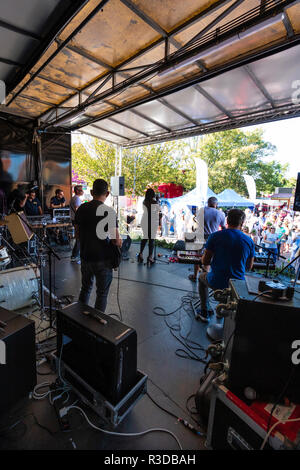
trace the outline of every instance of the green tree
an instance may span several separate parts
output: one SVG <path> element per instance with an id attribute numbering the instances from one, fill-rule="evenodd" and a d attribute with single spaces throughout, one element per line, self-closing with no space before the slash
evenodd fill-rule
<path id="1" fill-rule="evenodd" d="M 295 190 L 297 182 L 297 178 L 295 177 L 290 177 L 289 179 L 288 177 L 287 183 L 287 187 L 290 188 L 294 188 Z"/>
<path id="2" fill-rule="evenodd" d="M 184 151 L 186 144 L 182 141 L 175 141 L 162 144 L 146 146 L 133 149 L 124 149 L 123 153 L 122 168 L 122 173 L 125 177 L 126 191 L 127 195 L 143 195 L 146 189 L 149 185 L 156 187 L 162 183 L 173 183 L 183 185 L 185 190 L 191 190 L 195 185 L 195 177 L 194 162 L 189 156 L 185 155 Z M 91 139 L 89 144 L 85 146 L 81 143 L 75 143 L 72 147 L 72 162 L 73 170 L 90 185 L 97 178 L 101 177 L 109 181 L 111 176 L 115 175 L 115 164 L 116 148 L 112 145 L 97 139 Z"/>
<path id="3" fill-rule="evenodd" d="M 283 165 L 278 162 L 273 160 L 269 162 L 258 162 L 257 167 L 256 173 L 254 176 L 256 180 L 257 192 L 260 194 L 268 194 L 273 193 L 276 187 L 281 187 L 288 186 L 288 181 L 284 176 L 288 169 L 288 164 Z"/>
<path id="4" fill-rule="evenodd" d="M 263 131 L 259 129 L 251 131 L 244 131 L 240 129 L 236 129 L 207 135 L 200 139 L 196 151 L 197 156 L 205 160 L 208 166 L 209 185 L 214 192 L 218 193 L 227 188 L 233 189 L 240 194 L 248 196 L 247 189 L 243 175 L 248 174 L 253 176 L 256 182 L 258 196 L 263 192 L 272 192 L 276 186 L 281 186 L 287 182 L 284 176 L 287 169 L 287 166 L 275 161 L 265 162 L 266 157 L 270 157 L 274 154 L 276 147 L 263 139 Z"/>
<path id="5" fill-rule="evenodd" d="M 219 193 L 227 188 L 232 188 L 240 194 L 248 196 L 247 190 L 243 175 L 248 174 L 253 176 L 256 182 L 258 195 L 274 192 L 275 187 L 288 185 L 288 181 L 285 176 L 288 166 L 274 160 L 270 161 L 265 161 L 274 155 L 275 148 L 270 142 L 264 141 L 262 130 L 247 131 L 236 129 L 188 139 L 175 141 L 123 150 L 122 174 L 125 176 L 126 194 L 143 195 L 146 188 L 150 185 L 155 187 L 162 183 L 173 183 L 183 185 L 185 192 L 195 188 L 196 182 L 194 157 L 202 158 L 208 164 L 209 186 L 214 192 Z M 73 158 L 73 169 L 90 184 L 97 178 L 101 177 L 109 181 L 111 176 L 115 174 L 115 164 L 116 150 L 115 146 L 97 139 L 91 139 L 89 143 L 85 146 L 80 143 L 74 144 L 72 148 Z"/>
<path id="6" fill-rule="evenodd" d="M 124 150 L 122 167 L 125 178 L 127 191 L 130 194 L 134 193 L 138 195 L 144 194 L 145 189 L 150 185 L 155 187 L 162 183 L 173 183 L 183 185 L 185 190 L 192 189 L 195 185 L 195 173 L 194 168 L 191 164 L 191 159 L 184 154 L 185 143 L 181 141 L 174 141 L 165 143 Z"/>
<path id="7" fill-rule="evenodd" d="M 81 143 L 75 143 L 72 147 L 72 165 L 74 170 L 91 186 L 94 180 L 98 178 L 103 178 L 110 182 L 110 177 L 115 174 L 115 147 L 107 142 L 97 139 L 93 139 L 87 148 Z"/>

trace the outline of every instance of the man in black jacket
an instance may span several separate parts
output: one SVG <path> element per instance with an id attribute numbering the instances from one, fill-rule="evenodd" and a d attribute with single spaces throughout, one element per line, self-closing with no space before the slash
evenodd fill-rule
<path id="1" fill-rule="evenodd" d="M 80 251 L 81 263 L 82 283 L 79 300 L 87 305 L 93 285 L 94 279 L 96 279 L 96 297 L 95 308 L 103 312 L 105 312 L 109 290 L 112 280 L 112 253 L 110 249 L 110 243 L 111 243 L 121 248 L 122 242 L 119 234 L 116 215 L 113 209 L 105 205 L 105 201 L 109 194 L 107 181 L 100 179 L 96 179 L 93 184 L 93 189 L 91 193 L 93 197 L 92 201 L 82 204 L 77 210 L 75 216 L 75 236 L 80 240 Z"/>

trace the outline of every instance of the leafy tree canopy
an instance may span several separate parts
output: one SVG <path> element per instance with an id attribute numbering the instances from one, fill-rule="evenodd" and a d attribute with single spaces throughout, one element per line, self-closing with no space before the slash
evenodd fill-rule
<path id="1" fill-rule="evenodd" d="M 271 143 L 264 140 L 262 130 L 245 131 L 241 129 L 235 129 L 194 138 L 169 142 L 130 149 L 123 149 L 122 173 L 125 177 L 127 195 L 143 195 L 146 188 L 150 185 L 154 186 L 164 183 L 182 184 L 186 191 L 193 189 L 196 183 L 194 157 L 199 157 L 208 164 L 209 186 L 216 194 L 227 188 L 233 189 L 241 195 L 248 196 L 247 190 L 243 175 L 248 174 L 253 176 L 256 182 L 258 195 L 274 192 L 275 187 L 288 186 L 290 182 L 285 176 L 288 166 L 271 159 L 276 149 Z M 90 185 L 97 178 L 102 177 L 110 182 L 110 177 L 115 174 L 116 147 L 99 139 L 92 139 L 87 147 L 78 142 L 72 145 L 73 169 Z"/>

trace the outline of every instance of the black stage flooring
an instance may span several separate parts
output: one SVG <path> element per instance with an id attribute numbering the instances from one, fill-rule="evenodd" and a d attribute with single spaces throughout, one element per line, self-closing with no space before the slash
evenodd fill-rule
<path id="1" fill-rule="evenodd" d="M 124 322 L 136 329 L 138 337 L 138 368 L 148 375 L 148 391 L 154 400 L 177 416 L 187 419 L 191 424 L 195 424 L 186 409 L 186 400 L 197 391 L 204 366 L 202 362 L 176 356 L 176 350 L 184 348 L 172 335 L 163 318 L 154 314 L 153 309 L 158 306 L 164 308 L 166 312 L 172 312 L 179 307 L 182 297 L 192 292 L 197 295 L 197 285 L 187 279 L 193 267 L 188 265 L 157 263 L 151 267 L 137 264 L 135 256 L 139 245 L 133 244 L 130 251 L 130 259 L 122 262 L 120 269 L 119 290 L 119 301 Z M 0 449 L 53 450 L 71 449 L 90 450 L 178 450 L 178 445 L 171 435 L 159 432 L 155 432 L 139 437 L 126 437 L 108 436 L 91 428 L 77 410 L 69 411 L 71 431 L 66 433 L 60 431 L 55 411 L 47 399 L 39 401 L 25 399 L 23 403 L 17 405 L 0 423 Z M 175 419 L 161 410 L 145 394 L 115 431 L 128 433 L 139 432 L 152 428 L 163 428 L 171 431 L 178 437 L 184 450 L 203 450 L 205 439 L 194 434 Z M 55 296 L 72 295 L 76 301 L 80 288 L 80 265 L 71 262 L 68 252 L 61 252 L 61 261 L 55 261 Z M 207 325 L 194 319 L 186 311 L 181 310 L 181 322 L 183 335 L 191 331 L 189 338 L 206 348 L 209 342 L 206 336 Z M 111 287 L 106 314 L 119 313 L 117 298 L 118 274 L 114 271 L 114 279 Z M 102 423 L 96 415 L 85 408 L 89 417 L 93 423 L 101 427 Z M 38 382 L 55 381 L 56 375 L 38 375 Z M 179 312 L 166 318 L 171 325 L 178 325 Z M 1 428 L 17 422 L 21 421 L 8 433 L 1 434 Z M 38 368 L 41 373 L 49 373 L 49 364 L 44 364 Z M 95 290 L 93 289 L 89 305 L 94 306 Z M 195 351 L 201 358 L 206 354 L 202 351 Z M 161 253 L 168 253 L 164 250 L 157 249 Z M 195 403 L 191 400 L 190 407 Z"/>

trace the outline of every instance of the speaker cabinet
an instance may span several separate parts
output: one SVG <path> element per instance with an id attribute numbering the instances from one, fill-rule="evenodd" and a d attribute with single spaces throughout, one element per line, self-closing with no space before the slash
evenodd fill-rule
<path id="1" fill-rule="evenodd" d="M 296 188 L 294 200 L 293 210 L 299 212 L 300 212 L 300 173 L 298 173 Z"/>
<path id="2" fill-rule="evenodd" d="M 21 243 L 28 242 L 32 238 L 34 234 L 27 225 L 28 222 L 24 213 L 20 212 L 21 213 L 13 213 L 7 216 L 6 219 L 9 231 L 15 244 L 19 244 Z"/>
<path id="3" fill-rule="evenodd" d="M 0 356 L 0 414 L 4 412 L 32 391 L 36 383 L 36 366 L 35 343 L 35 325 L 33 321 L 29 320 L 18 314 L 0 307 L 0 319 L 1 323 L 0 338 Z"/>
<path id="4" fill-rule="evenodd" d="M 111 177 L 111 192 L 112 196 L 124 196 L 125 194 L 125 183 L 124 176 L 114 176 L 116 177 Z"/>
<path id="5" fill-rule="evenodd" d="M 248 293 L 246 281 L 230 279 L 230 284 L 233 299 L 237 301 L 237 309 L 233 314 L 225 318 L 224 327 L 224 341 L 227 345 L 226 352 L 226 359 L 229 365 L 227 387 L 241 399 L 245 398 L 244 392 L 247 387 L 253 388 L 260 399 L 275 400 L 280 396 L 281 392 L 294 403 L 300 403 L 300 365 L 293 364 L 293 343 L 300 338 L 300 305 L 299 294 L 295 293 L 293 300 L 274 300 L 256 296 Z"/>
<path id="6" fill-rule="evenodd" d="M 135 330 L 105 314 L 84 304 L 77 302 L 57 311 L 57 355 L 61 357 L 63 362 L 88 384 L 101 394 L 114 405 L 120 401 L 132 388 L 137 383 L 137 336 Z"/>

